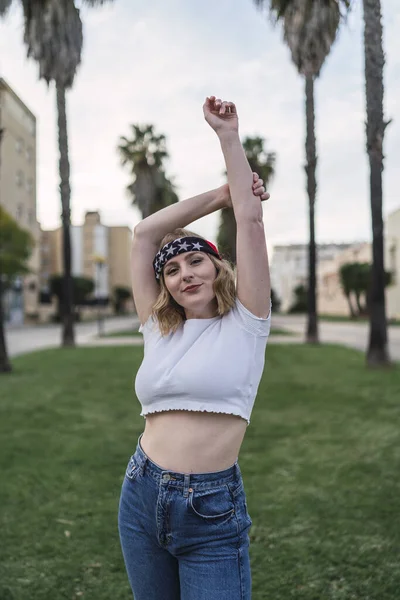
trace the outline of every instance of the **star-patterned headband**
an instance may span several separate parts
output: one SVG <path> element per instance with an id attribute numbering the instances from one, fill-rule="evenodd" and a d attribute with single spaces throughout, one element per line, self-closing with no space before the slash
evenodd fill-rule
<path id="1" fill-rule="evenodd" d="M 202 251 L 210 254 L 220 259 L 221 257 L 216 246 L 210 242 L 197 237 L 191 236 L 193 237 L 183 237 L 172 241 L 163 246 L 154 259 L 153 263 L 156 279 L 159 280 L 164 266 L 170 259 L 185 252 Z"/>

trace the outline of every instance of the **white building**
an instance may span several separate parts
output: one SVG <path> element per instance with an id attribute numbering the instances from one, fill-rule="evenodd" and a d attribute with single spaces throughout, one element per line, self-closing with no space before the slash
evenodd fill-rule
<path id="1" fill-rule="evenodd" d="M 87 277 L 93 279 L 95 283 L 94 296 L 97 298 L 106 298 L 109 294 L 109 266 L 110 262 L 109 257 L 109 242 L 108 227 L 100 223 L 100 214 L 96 211 L 86 212 L 84 224 L 81 226 L 72 226 L 70 229 L 71 233 L 72 265 L 72 275 Z M 104 264 L 100 267 L 95 262 L 94 257 L 100 257 L 104 260 Z"/>
<path id="2" fill-rule="evenodd" d="M 299 285 L 307 285 L 308 275 L 308 244 L 295 244 L 293 245 L 279 245 L 273 247 L 273 254 L 271 264 L 271 284 L 273 289 L 281 303 L 281 312 L 287 312 L 295 300 L 294 293 L 294 289 Z M 338 254 L 352 244 L 317 244 L 317 266 L 322 261 L 334 259 Z"/>
<path id="3" fill-rule="evenodd" d="M 387 314 L 389 318 L 393 318 L 400 319 L 400 208 L 388 215 L 385 232 L 386 251 L 385 256 L 385 270 L 391 272 L 392 276 L 392 284 L 386 288 L 386 302 Z"/>

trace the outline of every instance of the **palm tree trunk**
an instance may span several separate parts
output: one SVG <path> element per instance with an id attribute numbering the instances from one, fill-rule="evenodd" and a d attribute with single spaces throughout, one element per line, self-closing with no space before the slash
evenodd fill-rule
<path id="1" fill-rule="evenodd" d="M 0 269 L 0 372 L 11 372 L 12 368 L 8 356 L 4 328 L 4 320 L 3 299 L 3 295 L 2 274 Z M 0 160 L 1 158 L 1 148 L 3 133 L 4 130 L 0 127 Z"/>
<path id="2" fill-rule="evenodd" d="M 306 105 L 306 155 L 307 163 L 305 167 L 307 178 L 307 188 L 309 200 L 309 262 L 308 285 L 308 312 L 307 335 L 306 339 L 308 343 L 319 343 L 317 314 L 316 287 L 316 253 L 315 230 L 315 210 L 316 190 L 317 186 L 316 181 L 316 170 L 317 160 L 316 151 L 315 128 L 314 91 L 314 79 L 312 75 L 307 75 L 305 79 Z"/>
<path id="3" fill-rule="evenodd" d="M 4 320 L 3 299 L 3 295 L 2 276 L 0 273 L 0 373 L 11 372 L 12 370 L 11 364 L 8 357 L 4 328 Z"/>
<path id="4" fill-rule="evenodd" d="M 377 366 L 390 364 L 387 342 L 387 328 L 385 302 L 384 240 L 384 230 L 382 210 L 383 141 L 385 129 L 388 123 L 384 121 L 383 112 L 383 76 L 384 58 L 382 38 L 381 9 L 380 0 L 363 0 L 364 14 L 364 42 L 367 120 L 366 128 L 367 140 L 367 149 L 370 167 L 370 195 L 373 241 L 372 245 L 373 257 L 371 278 L 369 314 L 370 324 L 369 343 L 367 353 L 367 363 L 371 366 Z"/>
<path id="5" fill-rule="evenodd" d="M 351 319 L 356 317 L 356 313 L 353 307 L 353 303 L 352 305 L 350 294 L 346 294 L 346 298 L 348 302 L 350 314 Z"/>
<path id="6" fill-rule="evenodd" d="M 65 88 L 60 84 L 56 85 L 57 98 L 59 149 L 60 155 L 59 165 L 60 181 L 60 191 L 62 207 L 63 246 L 64 288 L 64 296 L 62 320 L 62 346 L 74 346 L 73 307 L 73 292 L 71 270 L 71 252 L 70 229 L 70 184 L 69 180 L 70 174 L 70 169 L 68 153 L 68 139 L 67 132 L 66 111 Z"/>

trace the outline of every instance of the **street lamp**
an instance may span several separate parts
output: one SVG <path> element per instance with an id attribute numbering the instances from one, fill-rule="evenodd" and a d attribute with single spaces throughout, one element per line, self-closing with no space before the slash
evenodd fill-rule
<path id="1" fill-rule="evenodd" d="M 100 296 L 101 276 L 102 270 L 105 265 L 106 261 L 105 257 L 101 255 L 93 255 L 92 259 L 96 267 L 96 286 L 97 308 L 97 313 L 98 333 L 99 337 L 103 335 L 104 331 L 104 324 L 103 315 L 100 306 Z"/>

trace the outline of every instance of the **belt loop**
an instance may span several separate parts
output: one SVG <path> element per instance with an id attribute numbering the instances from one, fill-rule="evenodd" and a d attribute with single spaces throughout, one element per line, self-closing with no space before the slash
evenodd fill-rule
<path id="1" fill-rule="evenodd" d="M 235 476 L 236 480 L 239 480 L 241 475 L 241 471 L 237 460 L 235 463 Z"/>
<path id="2" fill-rule="evenodd" d="M 184 498 L 187 498 L 189 494 L 190 476 L 190 474 L 184 474 L 184 488 L 183 492 Z"/>

